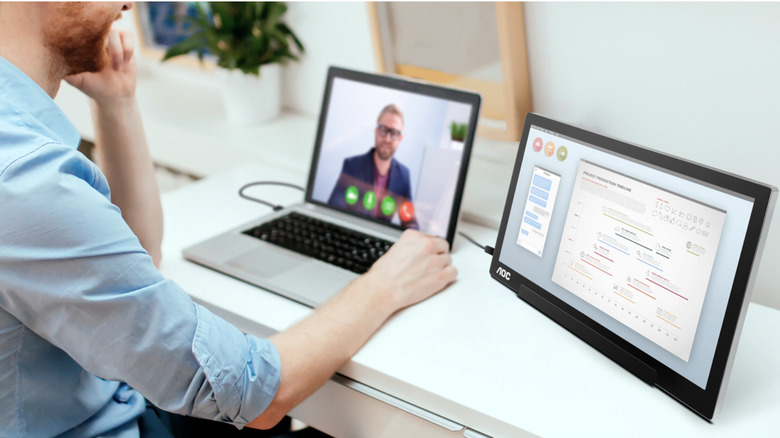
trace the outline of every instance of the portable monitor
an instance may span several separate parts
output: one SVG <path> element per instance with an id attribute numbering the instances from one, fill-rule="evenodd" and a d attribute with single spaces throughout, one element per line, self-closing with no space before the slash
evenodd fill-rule
<path id="1" fill-rule="evenodd" d="M 709 421 L 713 418 L 726 385 L 777 194 L 775 188 L 561 123 L 535 114 L 527 115 L 491 266 L 491 275 L 540 311 L 649 384 L 657 386 Z"/>

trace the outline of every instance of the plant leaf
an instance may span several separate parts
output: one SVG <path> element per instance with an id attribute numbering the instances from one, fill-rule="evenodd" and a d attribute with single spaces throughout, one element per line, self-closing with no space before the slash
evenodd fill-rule
<path id="1" fill-rule="evenodd" d="M 279 23 L 279 29 L 287 35 L 293 39 L 293 41 L 300 52 L 303 53 L 305 52 L 304 46 L 298 38 L 296 34 L 284 23 Z"/>
<path id="2" fill-rule="evenodd" d="M 203 34 L 202 33 L 195 33 L 178 43 L 169 47 L 166 51 L 162 60 L 164 61 L 174 57 L 186 54 L 192 51 L 199 51 L 203 46 Z"/>

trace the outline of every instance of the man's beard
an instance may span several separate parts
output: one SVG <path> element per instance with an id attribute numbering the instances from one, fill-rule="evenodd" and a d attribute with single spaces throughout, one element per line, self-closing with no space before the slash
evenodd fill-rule
<path id="1" fill-rule="evenodd" d="M 53 52 L 65 76 L 85 72 L 97 72 L 105 68 L 109 62 L 109 58 L 105 48 L 105 41 L 115 17 L 107 17 L 101 20 L 99 15 L 86 10 L 86 5 L 79 3 L 61 3 L 60 13 L 62 18 L 46 29 L 44 36 L 47 47 Z"/>
<path id="2" fill-rule="evenodd" d="M 392 149 L 386 149 L 382 147 L 376 147 L 376 153 L 378 157 L 381 161 L 386 161 L 392 158 L 393 154 L 393 153 Z"/>

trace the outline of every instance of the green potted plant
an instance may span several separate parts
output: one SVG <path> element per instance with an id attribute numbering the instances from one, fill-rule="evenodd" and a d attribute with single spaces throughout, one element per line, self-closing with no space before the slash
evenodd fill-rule
<path id="1" fill-rule="evenodd" d="M 283 2 L 196 2 L 194 16 L 178 17 L 189 24 L 189 35 L 183 40 L 167 49 L 162 61 L 193 52 L 202 60 L 207 53 L 215 58 L 217 66 L 223 69 L 226 84 L 223 93 L 229 120 L 239 124 L 270 119 L 278 115 L 280 108 L 280 66 L 291 60 L 297 61 L 304 52 L 304 46 L 292 30 L 282 19 L 288 8 Z"/>
<path id="2" fill-rule="evenodd" d="M 460 123 L 453 121 L 450 126 L 451 140 L 457 142 L 464 143 L 467 133 L 468 127 L 466 123 Z"/>

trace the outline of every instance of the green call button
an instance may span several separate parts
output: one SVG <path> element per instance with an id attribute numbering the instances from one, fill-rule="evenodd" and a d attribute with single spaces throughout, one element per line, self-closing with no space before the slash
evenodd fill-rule
<path id="1" fill-rule="evenodd" d="M 381 205 L 381 209 L 382 213 L 386 216 L 392 216 L 395 211 L 395 202 L 394 198 L 390 196 L 387 196 L 383 198 Z"/>
<path id="2" fill-rule="evenodd" d="M 363 206 L 364 206 L 366 210 L 373 210 L 376 205 L 377 201 L 377 199 L 376 194 L 372 191 L 367 191 L 363 198 Z"/>
<path id="3" fill-rule="evenodd" d="M 346 189 L 345 194 L 345 199 L 347 204 L 349 205 L 353 205 L 358 201 L 359 195 L 358 189 L 354 186 L 350 186 Z"/>

